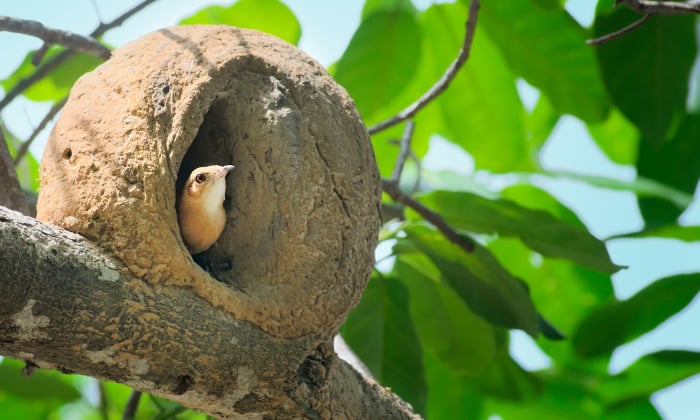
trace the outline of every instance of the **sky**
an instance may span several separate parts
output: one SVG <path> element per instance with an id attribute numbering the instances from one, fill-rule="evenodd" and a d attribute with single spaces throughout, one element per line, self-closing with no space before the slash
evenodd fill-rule
<path id="1" fill-rule="evenodd" d="M 679 273 L 700 271 L 700 244 L 687 244 L 672 240 L 650 239 L 640 240 L 620 239 L 607 242 L 613 262 L 630 267 L 612 276 L 617 298 L 627 298 L 658 278 Z M 284 0 L 300 20 L 302 28 L 300 47 L 324 65 L 329 65 L 340 57 L 359 22 L 363 1 Z M 636 230 L 642 226 L 642 220 L 632 193 L 598 189 L 573 181 L 542 181 L 542 186 L 577 213 L 594 235 L 604 238 L 614 234 Z M 582 123 L 573 117 L 564 117 L 557 125 L 540 156 L 544 168 L 629 180 L 635 177 L 634 168 L 621 166 L 610 161 L 589 137 Z M 109 21 L 134 5 L 139 0 L 119 1 L 102 0 L 24 1 L 0 0 L 0 15 L 36 20 L 47 26 L 86 34 L 92 31 L 100 21 Z M 659 328 L 616 351 L 610 366 L 611 372 L 618 372 L 644 354 L 661 349 L 688 349 L 700 351 L 700 334 L 691 334 L 700 322 L 700 302 L 697 297 L 686 311 L 668 321 Z M 118 46 L 159 28 L 176 24 L 181 19 L 209 4 L 230 4 L 232 1 L 158 1 L 104 37 L 107 43 Z M 680 420 L 690 419 L 697 406 L 696 400 L 700 392 L 700 374 L 682 383 L 654 395 L 652 402 L 662 413 L 665 419 Z M 423 163 L 428 169 L 450 169 L 467 174 L 472 172 L 474 162 L 462 150 L 435 138 Z M 36 105 L 20 98 L 4 111 L 2 116 L 9 129 L 21 138 L 26 138 L 51 105 Z M 0 80 L 8 76 L 23 59 L 26 51 L 41 46 L 40 40 L 27 36 L 0 32 L 3 59 L 0 63 Z M 524 366 L 533 369 L 546 365 L 547 360 L 525 333 L 513 332 L 512 353 Z M 592 21 L 595 2 L 588 0 L 568 0 L 565 7 L 585 26 Z M 683 217 L 685 224 L 700 225 L 700 201 L 696 200 Z M 534 103 L 537 93 L 523 82 L 519 88 L 525 104 Z M 40 136 L 30 150 L 37 158 L 41 156 L 49 129 Z M 428 0 L 413 0 L 419 8 L 425 8 L 432 2 Z"/>

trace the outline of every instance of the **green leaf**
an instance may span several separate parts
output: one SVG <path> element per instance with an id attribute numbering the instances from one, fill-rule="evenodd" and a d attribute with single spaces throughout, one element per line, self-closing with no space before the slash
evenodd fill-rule
<path id="1" fill-rule="evenodd" d="M 584 319 L 573 337 L 573 344 L 577 354 L 583 357 L 594 357 L 604 355 L 613 351 L 617 346 L 630 341 L 650 331 L 686 307 L 700 290 L 700 274 L 684 274 L 658 280 L 625 301 L 613 301 L 600 306 L 593 311 Z"/>
<path id="2" fill-rule="evenodd" d="M 588 131 L 595 142 L 608 157 L 613 161 L 620 164 L 633 165 L 637 162 L 637 152 L 640 134 L 638 129 L 625 118 L 617 108 L 613 108 L 605 121 L 587 124 Z"/>
<path id="3" fill-rule="evenodd" d="M 244 28 L 255 29 L 274 35 L 292 44 L 297 45 L 301 35 L 301 27 L 295 15 L 285 4 L 278 0 L 240 0 L 229 6 L 210 6 L 202 9 L 193 15 L 180 21 L 180 25 L 199 24 L 222 24 Z"/>
<path id="4" fill-rule="evenodd" d="M 427 419 L 475 419 L 482 418 L 483 398 L 471 382 L 443 363 L 431 353 L 426 352 L 424 359 L 428 386 Z"/>
<path id="5" fill-rule="evenodd" d="M 540 95 L 536 105 L 526 118 L 526 122 L 528 134 L 528 143 L 529 152 L 533 157 L 534 161 L 541 148 L 549 137 L 562 115 L 554 109 L 550 101 L 545 96 Z"/>
<path id="6" fill-rule="evenodd" d="M 488 250 L 477 244 L 473 252 L 469 253 L 449 242 L 437 231 L 421 225 L 415 225 L 405 228 L 406 239 L 399 240 L 398 245 L 414 246 L 426 255 L 441 272 L 441 281 L 450 286 L 475 314 L 496 325 L 508 328 L 519 328 L 535 337 L 539 332 L 538 315 L 530 299 L 527 286 L 504 269 Z"/>
<path id="7" fill-rule="evenodd" d="M 516 184 L 507 187 L 501 191 L 502 197 L 511 201 L 521 206 L 531 209 L 544 211 L 569 224 L 583 228 L 585 228 L 585 226 L 575 213 L 561 203 L 553 196 L 549 193 L 535 186 L 528 184 Z"/>
<path id="8" fill-rule="evenodd" d="M 566 223 L 541 210 L 532 210 L 503 199 L 492 200 L 466 192 L 435 191 L 421 197 L 421 201 L 438 213 L 453 227 L 473 232 L 517 237 L 534 250 L 546 256 L 569 259 L 583 266 L 595 269 L 605 273 L 614 273 L 620 268 L 611 261 L 604 243 L 593 236 L 583 228 Z"/>
<path id="9" fill-rule="evenodd" d="M 631 400 L 625 400 L 618 404 L 611 405 L 604 414 L 600 416 L 600 420 L 636 420 L 640 419 L 651 420 L 662 420 L 661 416 L 649 399 L 648 396 Z"/>
<path id="10" fill-rule="evenodd" d="M 28 151 L 15 168 L 21 187 L 25 190 L 34 192 L 38 191 L 39 185 L 39 163 Z M 4 130 L 4 135 L 10 154 L 13 158 L 16 156 L 16 152 L 21 145 L 21 142 L 15 135 L 8 131 Z"/>
<path id="11" fill-rule="evenodd" d="M 394 99 L 406 86 L 413 76 L 421 58 L 420 44 L 421 38 L 421 29 L 417 22 L 415 13 L 403 8 L 392 10 L 383 10 L 373 13 L 363 20 L 337 64 L 334 75 L 336 80 L 348 90 L 366 122 L 375 112 Z"/>
<path id="12" fill-rule="evenodd" d="M 431 262 L 425 256 L 408 254 L 399 256 L 395 264 L 396 277 L 409 289 L 411 314 L 423 347 L 435 354 L 440 361 L 448 366 L 456 373 L 462 373 L 473 376 L 483 372 L 493 359 L 495 343 L 493 327 L 470 311 L 453 291 L 439 282 L 439 272 L 434 268 L 430 270 Z"/>
<path id="13" fill-rule="evenodd" d="M 395 279 L 382 277 L 375 271 L 366 288 L 359 304 L 349 315 L 341 331 L 344 339 L 370 370 L 380 383 L 391 388 L 397 394 L 410 403 L 417 412 L 425 414 L 426 395 L 427 391 L 422 361 L 421 345 L 410 317 L 408 291 L 404 285 Z"/>
<path id="14" fill-rule="evenodd" d="M 667 138 L 673 123 L 684 112 L 688 88 L 688 77 L 696 56 L 695 33 L 695 16 L 651 16 L 644 25 L 595 49 L 606 87 L 612 99 L 626 117 L 639 128 L 645 138 L 653 143 L 661 143 Z M 616 31 L 639 19 L 640 15 L 624 7 L 618 7 L 613 14 L 597 16 L 594 25 L 594 33 L 596 37 Z"/>
<path id="15" fill-rule="evenodd" d="M 549 319 L 567 335 L 571 334 L 586 315 L 598 305 L 611 299 L 614 295 L 610 277 L 599 272 L 583 268 L 567 261 L 559 259 L 543 258 L 529 249 L 519 239 L 509 238 L 499 238 L 488 243 L 488 248 L 508 270 L 526 281 L 530 288 L 530 294 L 538 310 Z M 570 346 L 563 346 L 558 343 L 551 343 L 546 340 L 538 340 L 538 344 L 561 365 L 572 363 L 576 365 L 580 364 L 580 359 L 571 354 Z M 603 366 L 603 372 L 607 372 L 607 366 Z"/>
<path id="16" fill-rule="evenodd" d="M 583 182 L 596 187 L 622 191 L 629 191 L 634 193 L 641 197 L 651 197 L 660 198 L 672 204 L 680 209 L 684 209 L 692 203 L 693 199 L 693 194 L 680 190 L 671 186 L 663 184 L 652 179 L 639 176 L 634 181 L 622 181 L 617 179 L 595 176 L 585 175 L 571 172 L 557 171 L 545 171 L 532 174 L 521 174 L 527 178 L 533 175 L 537 176 L 541 175 L 557 179 L 566 179 Z"/>
<path id="17" fill-rule="evenodd" d="M 647 229 L 637 232 L 621 235 L 617 235 L 609 239 L 626 238 L 649 238 L 647 237 L 660 238 L 677 239 L 686 242 L 693 242 L 700 241 L 700 226 L 682 226 L 674 224 L 659 226 L 658 228 Z"/>
<path id="18" fill-rule="evenodd" d="M 501 172 L 532 167 L 532 161 L 526 153 L 524 117 L 525 113 L 516 89 L 515 78 L 494 44 L 478 27 L 468 61 L 453 80 L 448 89 L 441 94 L 430 107 L 434 109 L 436 122 L 428 121 L 428 115 L 423 119 L 416 119 L 417 130 L 428 124 L 433 125 L 438 133 L 450 141 L 464 148 L 475 160 L 477 167 Z M 441 4 L 432 6 L 423 13 L 421 19 L 424 30 L 424 68 L 420 74 L 423 82 L 430 81 L 420 92 L 424 91 L 444 74 L 445 70 L 456 57 L 464 39 L 466 14 L 464 7 L 458 4 Z"/>
<path id="19" fill-rule="evenodd" d="M 361 16 L 361 20 L 364 20 L 372 14 L 379 12 L 389 12 L 406 11 L 412 14 L 416 14 L 417 10 L 411 1 L 407 0 L 366 0 L 363 6 Z"/>
<path id="20" fill-rule="evenodd" d="M 44 77 L 23 92 L 24 96 L 33 101 L 56 101 L 62 99 L 69 94 L 70 89 L 79 77 L 85 73 L 92 70 L 104 60 L 90 55 L 78 53 L 65 61 L 52 70 Z M 7 91 L 11 89 L 20 81 L 28 77 L 36 71 L 36 67 L 30 62 L 34 52 L 28 52 L 24 60 L 20 65 L 9 77 L 0 82 L 3 88 Z M 57 47 L 51 47 L 43 60 L 47 61 L 52 57 L 65 49 Z"/>
<path id="21" fill-rule="evenodd" d="M 661 351 L 644 356 L 623 371 L 600 384 L 598 391 L 599 395 L 608 403 L 615 403 L 636 398 L 647 398 L 654 393 L 700 372 L 700 352 L 679 351 Z"/>
<path id="22" fill-rule="evenodd" d="M 608 104 L 593 51 L 585 43 L 586 38 L 585 33 L 575 20 L 562 9 L 542 8 L 529 1 L 492 0 L 482 3 L 479 25 L 485 29 L 491 39 L 496 43 L 514 72 L 520 75 L 545 94 L 559 113 L 570 113 L 586 121 L 600 121 L 606 116 Z"/>
<path id="23" fill-rule="evenodd" d="M 700 177 L 700 166 L 697 161 L 697 156 L 700 156 L 700 115 L 691 115 L 684 118 L 672 138 L 662 143 L 642 142 L 639 147 L 639 156 L 637 166 L 639 176 L 654 180 L 661 184 L 680 191 L 691 197 Z M 678 217 L 689 203 L 680 204 L 667 199 L 661 200 L 654 198 L 639 198 L 640 209 L 646 223 L 646 228 L 653 228 L 668 224 L 674 223 Z"/>
<path id="24" fill-rule="evenodd" d="M 23 376 L 21 371 L 24 366 L 23 362 L 18 361 L 8 358 L 4 358 L 0 364 L 0 394 L 5 393 L 15 395 L 22 398 L 40 401 L 50 401 L 67 403 L 81 398 L 80 392 L 68 381 L 64 375 L 54 371 L 38 370 L 28 377 Z"/>

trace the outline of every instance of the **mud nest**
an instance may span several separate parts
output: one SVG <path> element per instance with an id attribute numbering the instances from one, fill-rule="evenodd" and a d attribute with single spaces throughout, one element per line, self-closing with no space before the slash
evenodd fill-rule
<path id="1" fill-rule="evenodd" d="M 64 227 L 94 241 L 126 264 L 128 281 L 144 283 L 144 293 L 157 293 L 158 287 L 190 287 L 197 295 L 278 337 L 334 331 L 361 294 L 371 271 L 379 221 L 380 180 L 368 135 L 351 99 L 318 63 L 293 46 L 267 34 L 224 26 L 183 26 L 160 30 L 116 50 L 111 59 L 78 80 L 51 134 L 42 161 L 38 219 Z M 227 225 L 209 257 L 218 266 L 215 280 L 193 263 L 181 239 L 176 214 L 176 192 L 183 177 L 196 166 L 233 163 L 237 168 L 228 176 L 226 197 Z"/>

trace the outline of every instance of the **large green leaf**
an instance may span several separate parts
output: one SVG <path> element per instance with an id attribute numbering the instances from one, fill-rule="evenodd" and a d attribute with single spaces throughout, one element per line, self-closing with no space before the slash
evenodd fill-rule
<path id="1" fill-rule="evenodd" d="M 666 350 L 646 355 L 618 374 L 613 376 L 601 384 L 598 390 L 599 394 L 603 400 L 611 404 L 635 398 L 649 397 L 654 393 L 700 372 L 700 353 L 688 351 L 670 351 Z"/>
<path id="2" fill-rule="evenodd" d="M 662 143 L 655 143 L 648 141 L 640 143 L 637 167 L 639 176 L 648 178 L 692 196 L 700 177 L 700 166 L 697 158 L 700 154 L 700 116 L 693 115 L 685 117 L 671 139 Z M 646 223 L 646 228 L 655 228 L 667 224 L 674 223 L 685 207 L 665 199 L 661 201 L 657 198 L 639 198 L 640 209 Z"/>
<path id="3" fill-rule="evenodd" d="M 656 281 L 625 301 L 614 301 L 596 308 L 581 323 L 573 338 L 573 344 L 577 353 L 584 357 L 592 357 L 604 355 L 613 351 L 616 347 L 650 331 L 686 307 L 700 290 L 700 274 L 686 274 L 669 277 Z"/>
<path id="4" fill-rule="evenodd" d="M 596 271 L 583 268 L 566 260 L 545 258 L 536 255 L 516 238 L 499 238 L 488 243 L 488 248 L 510 272 L 515 273 L 527 282 L 530 288 L 530 293 L 537 309 L 568 336 L 572 333 L 584 317 L 598 305 L 614 297 L 612 284 L 609 276 Z M 560 365 L 575 366 L 580 369 L 580 359 L 573 353 L 570 345 L 546 340 L 538 340 L 537 344 Z M 589 368 L 603 374 L 607 373 L 607 367 L 604 363 L 599 370 L 596 365 Z"/>
<path id="5" fill-rule="evenodd" d="M 639 128 L 644 138 L 654 143 L 661 143 L 666 139 L 673 123 L 684 111 L 688 88 L 688 78 L 696 55 L 695 24 L 695 16 L 651 16 L 644 25 L 612 41 L 599 46 L 596 50 L 605 85 L 612 99 L 626 117 Z M 595 36 L 601 36 L 618 30 L 639 19 L 640 15 L 624 7 L 617 7 L 614 13 L 597 16 L 594 25 Z"/>
<path id="6" fill-rule="evenodd" d="M 365 0 L 362 10 L 361 19 L 365 19 L 374 13 L 381 12 L 394 12 L 402 10 L 408 11 L 409 13 L 413 14 L 417 13 L 416 8 L 411 1 L 405 0 Z"/>
<path id="7" fill-rule="evenodd" d="M 435 102 L 437 117 L 441 119 L 443 125 L 435 125 L 437 132 L 450 141 L 463 147 L 475 160 L 477 167 L 497 171 L 506 171 L 531 167 L 532 163 L 526 153 L 524 118 L 524 110 L 516 89 L 515 78 L 489 37 L 477 27 L 469 59 L 446 91 L 441 94 Z M 455 58 L 464 38 L 465 8 L 458 4 L 432 5 L 421 17 L 424 30 L 424 73 L 420 74 L 432 83 L 440 78 L 448 66 Z M 432 123 L 417 119 L 418 126 Z"/>
<path id="8" fill-rule="evenodd" d="M 421 345 L 410 316 L 408 291 L 404 285 L 394 278 L 381 276 L 375 271 L 364 292 L 360 303 L 349 315 L 341 331 L 346 341 L 379 381 L 410 403 L 417 412 L 425 414 L 426 385 L 422 361 L 422 352 Z"/>
<path id="9" fill-rule="evenodd" d="M 498 326 L 521 329 L 534 336 L 539 333 L 539 317 L 531 301 L 526 285 L 514 277 L 483 247 L 477 244 L 473 252 L 468 253 L 459 247 L 447 241 L 438 231 L 422 225 L 414 225 L 405 228 L 406 238 L 398 241 L 397 248 L 401 253 L 404 243 L 407 249 L 414 247 L 426 255 L 441 272 L 441 281 L 450 286 L 475 314 Z"/>
<path id="10" fill-rule="evenodd" d="M 70 89 L 79 77 L 85 73 L 92 70 L 104 60 L 87 54 L 77 54 L 63 62 L 51 71 L 44 77 L 23 92 L 24 96 L 33 101 L 54 101 L 61 100 L 69 93 Z M 34 52 L 31 52 L 26 55 L 24 60 L 16 70 L 7 78 L 1 81 L 0 83 L 6 91 L 11 89 L 20 81 L 28 77 L 36 71 L 36 67 L 30 62 Z M 62 48 L 54 47 L 49 50 L 45 57 L 45 61 L 49 59 L 63 50 Z"/>
<path id="11" fill-rule="evenodd" d="M 0 394 L 5 393 L 28 399 L 39 401 L 70 402 L 79 399 L 81 396 L 80 392 L 68 381 L 64 375 L 54 371 L 38 370 L 28 377 L 23 376 L 21 372 L 24 364 L 18 361 L 7 358 L 4 358 L 0 364 Z"/>
<path id="12" fill-rule="evenodd" d="M 479 233 L 494 234 L 517 237 L 534 250 L 546 256 L 569 259 L 583 266 L 609 273 L 613 273 L 621 268 L 612 263 L 604 243 L 593 236 L 586 230 L 557 219 L 547 212 L 525 208 L 511 201 L 500 199 L 492 200 L 466 192 L 435 191 L 421 197 L 421 202 L 440 214 L 453 227 Z"/>
<path id="13" fill-rule="evenodd" d="M 479 23 L 486 31 L 491 39 L 496 43 L 514 72 L 520 75 L 547 96 L 556 110 L 561 113 L 570 113 L 586 121 L 599 121 L 605 117 L 607 110 L 607 100 L 593 51 L 585 44 L 586 34 L 574 19 L 561 9 L 542 8 L 530 1 L 490 0 L 482 3 Z"/>
<path id="14" fill-rule="evenodd" d="M 366 17 L 361 23 L 335 68 L 335 79 L 349 91 L 365 121 L 370 119 L 374 113 L 396 97 L 406 86 L 413 76 L 421 60 L 421 29 L 417 21 L 416 14 L 408 8 L 397 8 L 393 9 L 380 9 Z"/>
<path id="15" fill-rule="evenodd" d="M 193 15 L 182 20 L 179 24 L 223 24 L 245 28 L 256 29 L 276 36 L 294 45 L 298 44 L 301 34 L 301 27 L 295 15 L 285 4 L 278 0 L 240 0 L 227 7 L 217 5 L 204 8 Z"/>
<path id="16" fill-rule="evenodd" d="M 494 357 L 495 338 L 493 326 L 471 312 L 454 292 L 439 282 L 440 273 L 424 255 L 403 254 L 395 262 L 395 272 L 397 277 L 409 289 L 411 314 L 423 347 L 435 354 L 440 361 L 448 366 L 455 372 L 474 376 L 486 369 Z"/>

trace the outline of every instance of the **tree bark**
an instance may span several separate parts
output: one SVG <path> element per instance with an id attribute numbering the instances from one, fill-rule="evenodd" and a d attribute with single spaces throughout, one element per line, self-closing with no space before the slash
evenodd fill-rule
<path id="1" fill-rule="evenodd" d="M 0 307 L 0 354 L 31 361 L 39 367 L 83 374 L 128 385 L 145 392 L 164 397 L 213 416 L 224 418 L 415 418 L 409 407 L 386 389 L 361 375 L 333 353 L 332 338 L 312 335 L 283 339 L 269 335 L 251 323 L 234 319 L 230 313 L 216 308 L 186 288 L 154 286 L 136 278 L 123 265 L 83 237 L 0 207 L 0 281 L 3 301 Z"/>

